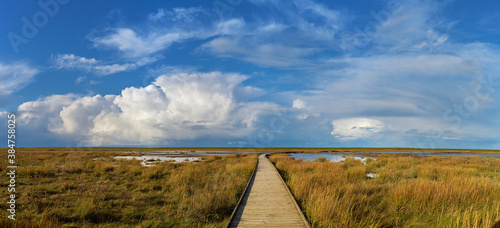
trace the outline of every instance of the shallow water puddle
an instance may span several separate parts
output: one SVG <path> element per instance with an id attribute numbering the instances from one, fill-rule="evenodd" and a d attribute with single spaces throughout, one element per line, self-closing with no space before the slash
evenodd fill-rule
<path id="1" fill-rule="evenodd" d="M 500 154 L 488 154 L 462 153 L 458 153 L 454 152 L 450 153 L 444 153 L 424 152 L 407 152 L 403 151 L 393 152 L 378 152 L 374 151 L 372 152 L 357 152 L 355 153 L 362 154 L 400 154 L 416 156 L 435 156 L 446 157 L 450 156 L 467 157 L 472 156 L 487 157 L 500 158 Z"/>
<path id="2" fill-rule="evenodd" d="M 338 162 L 343 161 L 347 158 L 345 157 L 350 157 L 359 160 L 364 163 L 366 162 L 366 157 L 357 155 L 345 155 L 339 154 L 319 153 L 292 153 L 288 155 L 290 155 L 296 159 L 301 159 L 309 161 L 314 161 L 321 157 L 325 158 L 333 162 Z"/>
<path id="3" fill-rule="evenodd" d="M 141 160 L 141 164 L 144 166 L 152 166 L 159 162 L 172 161 L 176 163 L 180 162 L 184 162 L 201 161 L 201 157 L 171 157 L 148 155 L 145 155 L 141 156 L 116 156 L 113 158 L 118 159 L 125 159 L 130 160 L 132 159 Z"/>

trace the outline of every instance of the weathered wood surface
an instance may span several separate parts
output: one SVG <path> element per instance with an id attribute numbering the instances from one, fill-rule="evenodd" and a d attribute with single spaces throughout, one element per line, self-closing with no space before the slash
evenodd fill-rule
<path id="1" fill-rule="evenodd" d="M 308 223 L 278 172 L 271 162 L 263 154 L 259 156 L 259 161 L 255 176 L 250 182 L 248 189 L 245 193 L 239 206 L 234 216 L 228 225 L 230 227 L 305 227 L 310 227 Z"/>

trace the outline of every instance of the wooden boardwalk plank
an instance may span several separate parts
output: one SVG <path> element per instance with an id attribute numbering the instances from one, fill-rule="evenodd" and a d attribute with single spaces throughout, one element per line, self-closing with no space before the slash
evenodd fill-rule
<path id="1" fill-rule="evenodd" d="M 254 178 L 250 182 L 248 189 L 245 194 L 231 221 L 228 225 L 230 227 L 310 227 L 307 221 L 300 210 L 280 176 L 276 169 L 266 156 L 263 154 L 259 156 L 259 161 Z"/>

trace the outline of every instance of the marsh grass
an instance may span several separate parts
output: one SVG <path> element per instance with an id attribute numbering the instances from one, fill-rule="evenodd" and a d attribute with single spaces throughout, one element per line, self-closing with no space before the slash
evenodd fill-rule
<path id="1" fill-rule="evenodd" d="M 281 154 L 270 156 L 271 161 L 275 164 L 313 227 L 492 227 L 494 223 L 500 219 L 500 158 L 470 157 L 419 157 L 391 155 L 381 155 L 375 160 L 368 158 L 365 164 L 352 158 L 337 163 L 322 160 L 314 161 L 295 160 L 291 157 Z M 375 173 L 379 175 L 374 178 L 367 177 L 366 173 Z"/>
<path id="2" fill-rule="evenodd" d="M 96 151 L 66 151 L 58 149 L 42 150 L 20 149 L 17 153 L 18 168 L 16 180 L 17 200 L 17 219 L 15 223 L 7 219 L 7 203 L 0 204 L 0 227 L 207 227 L 221 227 L 228 220 L 254 169 L 257 158 L 257 154 L 236 154 L 224 156 L 212 156 L 201 162 L 190 162 L 180 163 L 164 162 L 151 167 L 142 167 L 139 160 L 117 160 L 112 157 L 123 153 Z M 2 174 L 0 181 L 3 189 L 7 189 L 8 177 Z M 5 172 L 6 158 L 2 157 L 0 163 L 0 171 Z M 7 202 L 6 194 L 3 194 L 1 201 Z"/>

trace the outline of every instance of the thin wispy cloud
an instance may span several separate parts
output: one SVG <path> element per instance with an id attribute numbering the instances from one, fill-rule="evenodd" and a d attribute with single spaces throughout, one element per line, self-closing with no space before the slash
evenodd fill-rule
<path id="1" fill-rule="evenodd" d="M 40 72 L 40 70 L 28 64 L 22 62 L 12 63 L 4 63 L 0 62 L 0 96 L 10 94 L 19 90 L 25 87 L 29 84 L 34 81 L 34 77 Z"/>
<path id="2" fill-rule="evenodd" d="M 131 71 L 137 69 L 137 68 L 151 63 L 157 61 L 157 59 L 147 57 L 140 59 L 136 62 L 132 63 L 116 64 L 104 64 L 94 58 L 88 58 L 77 56 L 73 54 L 57 54 L 50 59 L 54 68 L 58 69 L 79 70 L 92 73 L 100 76 L 104 76 L 118 73 L 123 72 Z"/>

